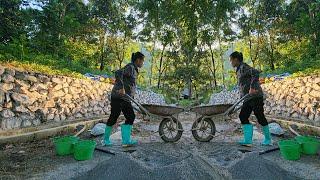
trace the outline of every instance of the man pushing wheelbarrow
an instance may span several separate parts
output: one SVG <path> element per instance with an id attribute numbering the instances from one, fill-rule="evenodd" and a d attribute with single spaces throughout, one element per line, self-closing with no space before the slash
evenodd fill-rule
<path id="1" fill-rule="evenodd" d="M 129 146 L 137 144 L 136 140 L 131 139 L 131 135 L 132 127 L 135 117 L 134 110 L 130 100 L 126 95 L 127 95 L 133 98 L 135 94 L 136 86 L 136 82 L 138 74 L 138 68 L 142 68 L 144 61 L 144 56 L 141 52 L 137 52 L 132 54 L 131 63 L 128 64 L 123 68 L 116 71 L 115 76 L 116 80 L 113 88 L 111 94 L 111 113 L 109 117 L 105 131 L 104 140 L 104 144 L 108 146 L 112 145 L 112 142 L 110 141 L 110 137 L 112 130 L 113 125 L 116 124 L 118 118 L 122 111 L 126 119 L 124 124 L 121 125 L 122 145 L 125 146 Z"/>
<path id="2" fill-rule="evenodd" d="M 253 111 L 259 123 L 262 127 L 263 135 L 264 133 L 264 140 L 261 145 L 272 145 L 271 135 L 270 135 L 268 123 L 265 117 L 264 112 L 263 92 L 259 82 L 259 71 L 251 67 L 247 64 L 243 62 L 243 57 L 242 53 L 235 51 L 230 56 L 230 61 L 233 67 L 236 68 L 237 79 L 240 92 L 240 96 L 243 97 L 248 94 L 255 95 L 255 98 L 249 100 L 244 102 L 242 107 L 240 113 L 239 117 L 242 125 L 244 135 L 244 139 L 238 143 L 242 144 L 240 145 L 250 146 L 252 145 L 253 129 L 253 125 L 249 123 L 249 118 L 252 112 Z"/>

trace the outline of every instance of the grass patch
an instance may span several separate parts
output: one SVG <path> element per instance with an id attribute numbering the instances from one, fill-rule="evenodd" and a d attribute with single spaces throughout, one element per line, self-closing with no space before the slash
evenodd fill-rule
<path id="1" fill-rule="evenodd" d="M 78 78 L 86 78 L 82 74 L 74 71 L 72 71 L 66 68 L 60 69 L 58 69 L 52 66 L 26 62 L 10 61 L 12 62 L 0 62 L 1 64 L 2 65 L 6 67 L 17 68 L 26 71 L 32 71 L 44 74 L 51 75 L 58 75 L 71 77 Z"/>
<path id="2" fill-rule="evenodd" d="M 4 66 L 17 68 L 22 69 L 26 71 L 33 71 L 45 74 L 52 75 L 57 75 L 73 77 L 78 78 L 86 78 L 82 75 L 86 73 L 98 74 L 96 75 L 105 74 L 110 74 L 110 72 L 106 71 L 100 71 L 97 67 L 89 66 L 84 66 L 82 62 L 80 61 L 73 61 L 69 62 L 65 60 L 61 59 L 56 59 L 55 57 L 48 55 L 37 55 L 39 56 L 34 56 L 27 58 L 29 59 L 21 60 L 13 59 L 5 60 L 0 58 L 0 64 Z"/>
<path id="3" fill-rule="evenodd" d="M 277 69 L 273 71 L 267 71 L 261 74 L 261 77 L 265 77 L 269 74 L 282 74 L 287 72 L 293 75 L 290 77 L 301 77 L 313 75 L 319 75 L 320 73 L 320 60 L 310 60 L 308 61 L 297 62 L 294 64 L 289 64 L 286 66 L 282 68 Z"/>

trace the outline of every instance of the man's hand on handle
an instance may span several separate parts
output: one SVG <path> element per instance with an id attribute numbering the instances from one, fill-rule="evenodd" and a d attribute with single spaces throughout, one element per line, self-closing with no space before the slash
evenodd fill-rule
<path id="1" fill-rule="evenodd" d="M 118 93 L 123 96 L 124 94 L 125 96 L 125 89 L 123 88 L 119 90 L 118 89 Z"/>
<path id="2" fill-rule="evenodd" d="M 251 88 L 250 87 L 249 94 L 254 94 L 258 93 L 258 90 Z"/>

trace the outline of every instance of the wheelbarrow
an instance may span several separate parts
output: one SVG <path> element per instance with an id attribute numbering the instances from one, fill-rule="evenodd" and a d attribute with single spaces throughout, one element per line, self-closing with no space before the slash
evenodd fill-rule
<path id="1" fill-rule="evenodd" d="M 254 95 L 247 94 L 240 99 L 234 104 L 223 104 L 215 105 L 197 106 L 190 108 L 190 111 L 200 114 L 200 117 L 195 120 L 193 124 L 191 129 L 193 137 L 198 141 L 203 142 L 207 142 L 211 141 L 214 137 L 216 132 L 216 128 L 215 125 L 214 120 L 221 116 L 225 121 L 232 114 L 236 112 L 242 107 L 241 102 L 245 102 L 252 99 L 257 97 L 258 96 Z"/>
<path id="2" fill-rule="evenodd" d="M 173 116 L 179 113 L 184 111 L 184 109 L 180 107 L 172 106 L 159 105 L 149 104 L 141 104 L 134 99 L 128 95 L 124 95 L 139 107 L 136 110 L 150 119 L 161 119 L 158 132 L 162 140 L 166 142 L 174 142 L 178 141 L 181 137 L 183 132 L 183 128 L 181 122 L 176 118 Z"/>

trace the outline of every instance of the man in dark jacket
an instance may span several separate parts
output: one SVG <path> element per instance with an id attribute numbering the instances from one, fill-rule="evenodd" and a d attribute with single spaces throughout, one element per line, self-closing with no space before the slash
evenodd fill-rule
<path id="1" fill-rule="evenodd" d="M 253 111 L 259 123 L 262 127 L 263 132 L 264 136 L 264 140 L 261 145 L 272 145 L 271 137 L 267 120 L 265 117 L 264 112 L 263 92 L 259 82 L 259 71 L 251 67 L 247 64 L 243 62 L 243 57 L 242 53 L 235 51 L 230 56 L 230 61 L 233 67 L 236 68 L 237 78 L 240 95 L 242 97 L 249 93 L 250 94 L 255 96 L 252 100 L 244 101 L 239 117 L 242 125 L 244 135 L 244 139 L 238 143 L 242 145 L 248 146 L 252 145 L 253 129 L 253 125 L 249 123 L 249 118 L 252 112 Z"/>
<path id="2" fill-rule="evenodd" d="M 132 54 L 131 63 L 128 64 L 123 68 L 116 71 L 115 76 L 116 80 L 113 88 L 111 94 L 111 113 L 109 117 L 105 131 L 104 141 L 105 145 L 112 145 L 110 140 L 110 136 L 112 131 L 112 126 L 116 123 L 119 116 L 122 111 L 126 119 L 125 123 L 121 125 L 122 141 L 123 146 L 128 146 L 132 145 L 137 144 L 137 141 L 131 139 L 131 132 L 133 123 L 135 119 L 135 114 L 131 102 L 125 95 L 126 94 L 134 98 L 135 93 L 136 89 L 136 82 L 138 75 L 138 68 L 142 68 L 144 61 L 144 56 L 141 52 L 137 52 Z"/>

